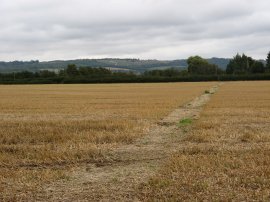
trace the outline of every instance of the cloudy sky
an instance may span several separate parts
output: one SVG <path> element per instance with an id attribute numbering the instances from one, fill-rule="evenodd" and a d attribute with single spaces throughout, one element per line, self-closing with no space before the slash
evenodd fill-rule
<path id="1" fill-rule="evenodd" d="M 244 52 L 256 58 L 265 58 L 267 53 L 270 49 L 270 0 L 264 0 L 155 0 L 0 0 L 0 60 L 5 61 L 38 59 L 42 61 L 59 59 L 94 58 L 113 57 L 151 59 L 179 59 L 198 54 L 204 57 L 231 57 L 238 52 Z"/>

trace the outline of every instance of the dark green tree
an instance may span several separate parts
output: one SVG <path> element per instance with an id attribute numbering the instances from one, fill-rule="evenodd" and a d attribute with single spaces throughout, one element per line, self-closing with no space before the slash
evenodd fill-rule
<path id="1" fill-rule="evenodd" d="M 66 74 L 71 77 L 78 76 L 79 74 L 79 72 L 75 64 L 69 64 L 66 69 Z"/>
<path id="2" fill-rule="evenodd" d="M 265 68 L 263 63 L 259 61 L 255 61 L 251 67 L 251 73 L 264 73 L 265 72 Z"/>
<path id="3" fill-rule="evenodd" d="M 43 70 L 39 72 L 40 77 L 45 78 L 56 77 L 57 76 L 55 72 L 47 70 Z"/>
<path id="4" fill-rule="evenodd" d="M 218 74 L 222 72 L 218 67 L 217 65 L 213 64 L 209 64 L 207 60 L 202 58 L 203 57 L 197 56 L 192 56 L 187 59 L 188 66 L 188 72 L 191 74 L 201 74 L 205 75 L 214 74 Z"/>
<path id="5" fill-rule="evenodd" d="M 153 70 L 144 72 L 145 77 L 146 76 L 163 77 L 173 77 L 182 76 L 187 74 L 186 70 L 182 70 L 182 71 L 177 69 L 171 68 L 167 68 L 169 69 L 159 70 Z"/>
<path id="6" fill-rule="evenodd" d="M 21 71 L 23 72 L 19 72 L 15 73 L 15 77 L 20 79 L 24 79 L 29 78 L 27 79 L 31 78 L 34 78 L 35 77 L 35 73 L 28 71 Z"/>
<path id="7" fill-rule="evenodd" d="M 244 54 L 240 55 L 238 54 L 231 60 L 227 66 L 226 71 L 227 74 L 244 74 L 248 73 L 252 71 L 251 68 L 253 65 L 255 61 L 250 57 L 249 57 Z"/>
<path id="8" fill-rule="evenodd" d="M 266 63 L 266 67 L 269 72 L 270 70 L 270 50 L 267 56 Z"/>
<path id="9" fill-rule="evenodd" d="M 80 67 L 78 70 L 80 75 L 83 76 L 98 76 L 111 75 L 112 73 L 109 69 L 98 67 L 100 68 L 88 67 Z"/>

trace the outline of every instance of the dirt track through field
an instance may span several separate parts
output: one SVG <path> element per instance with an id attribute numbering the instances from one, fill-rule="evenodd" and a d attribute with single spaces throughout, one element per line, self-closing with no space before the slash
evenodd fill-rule
<path id="1" fill-rule="evenodd" d="M 107 154 L 106 160 L 97 163 L 89 164 L 75 170 L 71 173 L 70 180 L 57 182 L 45 188 L 45 192 L 46 198 L 44 198 L 44 191 L 37 200 L 44 201 L 138 201 L 136 191 L 140 184 L 146 182 L 159 168 L 170 155 L 181 147 L 180 141 L 183 134 L 183 129 L 178 125 L 180 120 L 187 119 L 198 119 L 203 105 L 207 103 L 213 93 L 218 90 L 219 84 L 209 90 L 210 93 L 203 94 L 187 104 L 175 110 L 161 121 L 150 128 L 148 133 L 149 134 L 138 140 L 133 144 L 123 146 Z"/>

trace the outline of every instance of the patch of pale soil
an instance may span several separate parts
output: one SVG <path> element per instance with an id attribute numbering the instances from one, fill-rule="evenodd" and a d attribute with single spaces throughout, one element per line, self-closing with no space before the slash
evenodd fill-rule
<path id="1" fill-rule="evenodd" d="M 70 180 L 64 181 L 59 181 L 45 188 L 45 193 L 40 193 L 40 196 L 35 200 L 44 201 L 138 201 L 136 194 L 136 188 L 142 183 L 147 181 L 157 170 L 164 161 L 174 152 L 178 150 L 181 146 L 180 142 L 183 131 L 178 125 L 179 121 L 186 118 L 197 119 L 203 106 L 210 98 L 211 94 L 218 90 L 218 85 L 211 88 L 209 94 L 203 94 L 187 104 L 175 110 L 161 121 L 150 128 L 148 134 L 134 143 L 129 145 L 124 145 L 118 148 L 113 151 L 109 152 L 105 161 L 93 164 L 88 164 L 75 170 L 71 173 Z"/>

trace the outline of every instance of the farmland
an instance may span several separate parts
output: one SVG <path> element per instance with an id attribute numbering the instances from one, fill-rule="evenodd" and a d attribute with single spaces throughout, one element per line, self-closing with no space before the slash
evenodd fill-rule
<path id="1" fill-rule="evenodd" d="M 0 86 L 0 201 L 36 200 L 45 201 L 96 201 L 100 200 L 127 201 L 133 200 L 150 201 L 186 201 L 194 200 L 217 201 L 268 201 L 270 196 L 270 81 L 257 81 L 253 82 L 224 82 L 141 84 L 50 85 L 26 85 Z"/>
<path id="2" fill-rule="evenodd" d="M 151 124 L 155 123 L 174 109 L 187 103 L 214 85 L 216 83 L 184 83 L 150 84 L 74 85 L 24 85 L 0 86 L 0 174 L 0 200 L 25 200 L 29 197 L 36 198 L 35 194 L 46 184 L 59 180 L 69 180 L 68 172 L 74 168 L 93 161 L 102 161 L 106 156 L 107 151 L 132 142 L 146 134 Z"/>
<path id="3" fill-rule="evenodd" d="M 225 83 L 211 99 L 204 109 L 199 120 L 195 122 L 191 130 L 184 135 L 181 142 L 182 146 L 167 162 L 163 167 L 141 190 L 141 200 L 151 201 L 155 199 L 163 200 L 212 201 L 269 201 L 270 197 L 270 122 L 270 82 L 236 82 L 232 83 Z"/>

